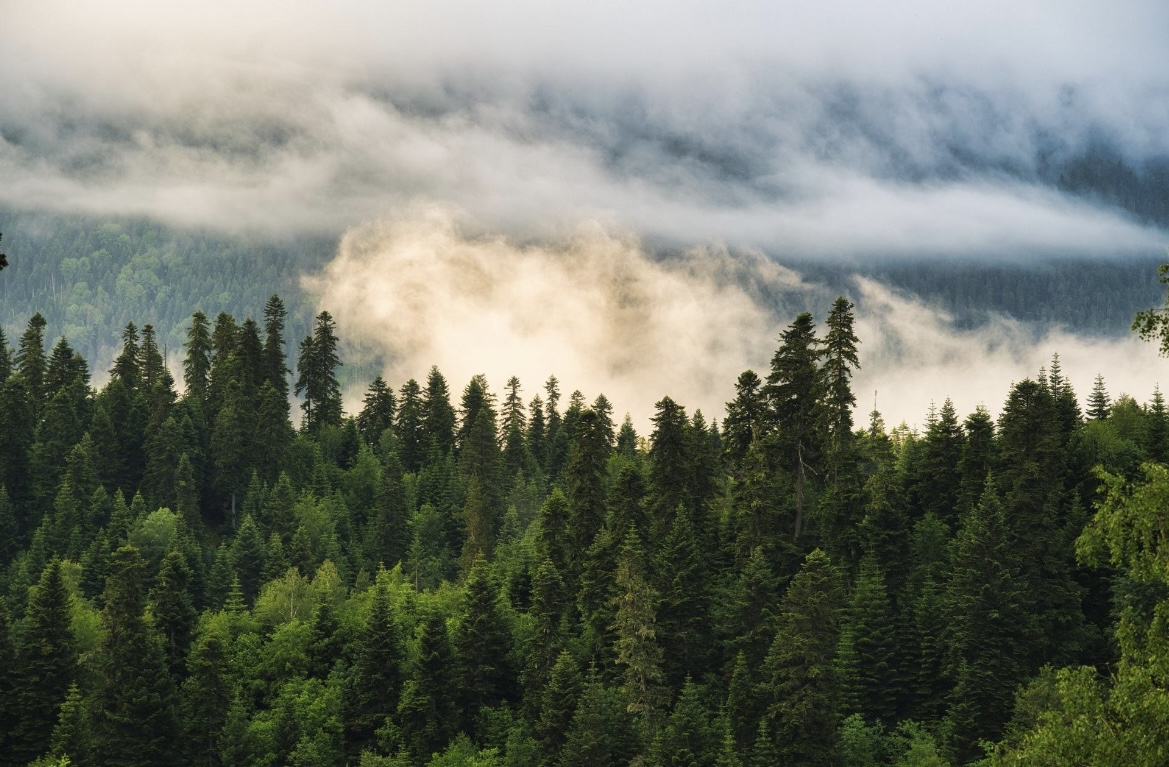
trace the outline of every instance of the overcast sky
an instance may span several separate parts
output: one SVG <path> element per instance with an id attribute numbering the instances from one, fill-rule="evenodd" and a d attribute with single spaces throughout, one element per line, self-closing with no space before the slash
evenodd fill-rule
<path id="1" fill-rule="evenodd" d="M 541 0 L 367 2 L 294 0 L 191 3 L 119 0 L 101 3 L 2 0 L 4 24 L 0 25 L 0 199 L 10 205 L 153 216 L 175 223 L 225 229 L 336 234 L 421 200 L 458 206 L 472 229 L 538 237 L 591 219 L 611 228 L 686 245 L 716 243 L 798 255 L 1157 253 L 1165 235 L 1108 210 L 1065 197 L 1040 178 L 1040 165 L 1072 157 L 1094 142 L 1108 144 L 1136 166 L 1169 150 L 1169 5 L 1163 2 L 984 1 L 980 2 L 627 2 L 551 3 Z"/>

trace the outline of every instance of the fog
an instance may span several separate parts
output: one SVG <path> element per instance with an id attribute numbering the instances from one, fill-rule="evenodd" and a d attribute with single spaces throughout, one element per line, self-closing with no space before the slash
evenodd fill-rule
<path id="1" fill-rule="evenodd" d="M 335 260 L 304 284 L 336 318 L 339 336 L 356 341 L 349 354 L 384 360 L 384 377 L 396 386 L 411 377 L 423 380 L 431 365 L 437 365 L 458 392 L 473 374 L 484 373 L 498 394 L 509 376 L 518 375 L 530 400 L 551 373 L 559 378 L 565 394 L 579 388 L 589 401 L 603 391 L 621 413 L 629 411 L 644 434 L 656 400 L 667 395 L 710 418 L 721 418 L 739 372 L 751 367 L 765 377 L 781 331 L 800 310 L 810 310 L 821 323 L 835 295 L 826 288 L 755 253 L 697 248 L 668 261 L 650 257 L 634 235 L 610 232 L 593 221 L 556 241 L 539 245 L 519 244 L 503 236 L 467 235 L 456 210 L 427 206 L 350 231 L 342 240 Z M 962 414 L 982 405 L 996 415 L 1013 382 L 1037 375 L 1058 353 L 1063 370 L 1083 399 L 1097 373 L 1102 373 L 1113 396 L 1125 392 L 1146 401 L 1165 364 L 1153 346 L 1134 339 L 1089 339 L 1057 328 L 1044 331 L 998 316 L 974 330 L 957 330 L 948 314 L 865 277 L 852 277 L 861 365 L 854 381 L 858 422 L 864 422 L 875 401 L 887 424 L 923 425 L 931 401 L 939 405 L 949 396 Z M 359 390 L 348 395 L 352 410 L 361 407 Z"/>

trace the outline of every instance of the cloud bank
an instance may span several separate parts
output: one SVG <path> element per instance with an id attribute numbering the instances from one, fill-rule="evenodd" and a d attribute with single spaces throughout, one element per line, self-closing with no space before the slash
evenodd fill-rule
<path id="1" fill-rule="evenodd" d="M 518 375 L 529 399 L 551 373 L 559 377 L 566 392 L 579 388 L 589 401 L 604 392 L 620 412 L 628 410 L 641 430 L 648 428 L 654 402 L 665 395 L 720 420 L 738 374 L 751 367 L 765 377 L 781 331 L 800 310 L 811 310 L 821 322 L 834 296 L 825 288 L 757 254 L 697 249 L 668 260 L 652 258 L 632 235 L 617 236 L 592 223 L 554 244 L 523 245 L 501 236 L 466 235 L 450 209 L 427 207 L 354 230 L 343 237 L 336 259 L 304 284 L 335 317 L 341 337 L 354 342 L 355 350 L 385 361 L 384 377 L 397 387 L 409 377 L 423 380 L 431 364 L 437 364 L 457 392 L 473 374 L 484 373 L 498 393 L 509 376 Z M 1164 364 L 1153 347 L 1133 339 L 1089 339 L 1055 328 L 1043 332 L 999 316 L 975 330 L 957 330 L 947 314 L 864 277 L 853 277 L 861 366 L 854 381 L 859 422 L 865 422 L 877 391 L 877 406 L 889 423 L 923 424 L 929 402 L 952 398 L 962 414 L 982 404 L 996 414 L 1013 382 L 1035 375 L 1059 353 L 1064 371 L 1083 397 L 1097 372 L 1104 373 L 1111 391 L 1147 399 Z M 359 408 L 361 392 L 351 392 L 351 406 Z"/>
<path id="2" fill-rule="evenodd" d="M 1169 153 L 1168 6 L 1139 0 L 1108 5 L 1061 1 L 946 4 L 907 0 L 890 3 L 613 2 L 568 5 L 509 0 L 488 4 L 444 0 L 391 3 L 246 0 L 228 5 L 123 0 L 97 5 L 47 1 L 6 6 L 0 41 L 6 63 L 0 75 L 0 202 L 21 207 L 156 217 L 176 224 L 282 236 L 340 231 L 428 199 L 466 210 L 469 228 L 546 238 L 583 219 L 682 246 L 713 242 L 799 257 L 1108 255 L 1158 252 L 1165 234 L 1088 195 L 1070 196 L 1058 184 L 1062 167 L 1100 146 L 1138 172 Z"/>

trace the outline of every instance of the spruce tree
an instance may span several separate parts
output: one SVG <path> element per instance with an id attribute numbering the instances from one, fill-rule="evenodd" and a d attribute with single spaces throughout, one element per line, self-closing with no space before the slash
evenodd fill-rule
<path id="1" fill-rule="evenodd" d="M 20 339 L 13 359 L 16 369 L 28 391 L 34 406 L 34 412 L 39 412 L 45 398 L 45 374 L 48 367 L 44 349 L 44 334 L 47 323 L 44 317 L 38 312 L 30 318 Z"/>
<path id="2" fill-rule="evenodd" d="M 572 719 L 557 767 L 595 767 L 599 765 L 621 765 L 630 763 L 639 750 L 639 739 L 621 693 L 605 685 L 593 669 L 590 674 Z"/>
<path id="3" fill-rule="evenodd" d="M 1160 391 L 1159 386 L 1155 386 L 1151 401 L 1147 408 L 1147 427 L 1145 431 L 1143 448 L 1150 459 L 1162 463 L 1169 461 L 1169 411 L 1166 407 L 1164 398 Z"/>
<path id="4" fill-rule="evenodd" d="M 720 729 L 702 702 L 702 688 L 690 679 L 686 679 L 674 708 L 651 747 L 649 755 L 649 763 L 666 767 L 689 767 L 693 765 L 712 765 L 716 763 L 721 744 Z"/>
<path id="5" fill-rule="evenodd" d="M 875 559 L 870 556 L 861 561 L 859 573 L 848 605 L 843 612 L 836 667 L 840 682 L 841 714 L 860 713 L 868 719 L 878 719 L 889 727 L 895 723 L 898 699 L 903 693 L 896 662 L 897 639 L 892 608 L 885 586 L 884 577 Z"/>
<path id="6" fill-rule="evenodd" d="M 410 379 L 399 389 L 398 407 L 394 422 L 395 430 L 399 445 L 402 464 L 406 471 L 416 472 L 421 468 L 426 452 L 426 434 L 424 430 L 424 407 L 421 388 L 415 379 Z"/>
<path id="7" fill-rule="evenodd" d="M 1090 419 L 1095 420 L 1104 420 L 1109 416 L 1111 401 L 1105 386 L 1104 378 L 1101 374 L 1097 374 L 1095 378 L 1092 390 L 1087 401 L 1088 407 L 1087 414 Z"/>
<path id="8" fill-rule="evenodd" d="M 25 765 L 47 751 L 59 710 L 77 673 L 77 650 L 71 626 L 71 613 L 60 561 L 53 558 L 46 566 L 36 586 L 30 593 L 22 627 L 16 645 L 13 683 L 16 723 L 5 746 L 8 762 L 14 765 Z"/>
<path id="9" fill-rule="evenodd" d="M 794 486 L 795 519 L 793 525 L 793 539 L 798 539 L 803 531 L 805 510 L 810 489 L 809 474 L 818 472 L 821 447 L 817 432 L 819 377 L 817 365 L 821 354 L 820 341 L 816 338 L 813 317 L 805 311 L 781 334 L 781 343 L 774 355 L 764 392 L 768 399 L 773 423 L 778 432 L 777 445 L 781 469 L 791 476 Z"/>
<path id="10" fill-rule="evenodd" d="M 616 637 L 614 648 L 622 682 L 621 691 L 626 700 L 628 711 L 635 716 L 647 740 L 652 740 L 661 721 L 663 711 L 668 702 L 669 692 L 664 684 L 665 678 L 662 670 L 663 652 L 657 636 L 658 594 L 645 575 L 645 557 L 636 531 L 631 531 L 623 544 L 616 575 L 617 596 L 613 630 Z"/>
<path id="11" fill-rule="evenodd" d="M 556 765 L 567 738 L 583 688 L 583 680 L 576 659 L 565 649 L 558 656 L 552 669 L 548 683 L 540 695 L 539 717 L 534 726 L 534 733 L 541 749 L 541 765 Z"/>
<path id="12" fill-rule="evenodd" d="M 655 404 L 654 426 L 649 453 L 649 505 L 651 525 L 649 532 L 652 539 L 659 540 L 667 534 L 673 522 L 673 517 L 679 506 L 691 506 L 688 492 L 690 463 L 687 448 L 686 432 L 688 425 L 685 410 L 670 398 L 666 397 Z"/>
<path id="13" fill-rule="evenodd" d="M 459 676 L 457 699 L 465 729 L 469 733 L 479 709 L 517 699 L 516 674 L 511 664 L 512 637 L 496 603 L 496 591 L 488 578 L 486 561 L 479 557 L 472 566 L 465 585 L 466 602 L 453 641 L 454 660 L 457 665 Z"/>
<path id="14" fill-rule="evenodd" d="M 449 388 L 446 380 L 436 366 L 432 366 L 428 374 L 426 387 L 422 402 L 422 431 L 432 443 L 440 455 L 452 451 L 455 443 L 455 428 L 456 418 L 454 409 L 451 404 Z"/>
<path id="15" fill-rule="evenodd" d="M 189 647 L 197 616 L 190 590 L 191 570 L 184 555 L 177 549 L 171 549 L 163 559 L 151 598 L 151 612 L 154 618 L 154 626 L 162 635 L 168 668 L 173 675 L 180 678 L 185 671 L 187 651 Z"/>
<path id="16" fill-rule="evenodd" d="M 570 542 L 567 558 L 574 582 L 579 576 L 585 554 L 604 523 L 606 498 L 605 488 L 606 468 L 609 450 L 608 442 L 596 411 L 584 410 L 577 421 L 576 431 L 570 448 L 568 463 L 565 469 L 565 491 L 569 503 L 568 538 Z"/>
<path id="17" fill-rule="evenodd" d="M 342 410 L 341 394 L 335 371 L 341 363 L 337 351 L 338 340 L 335 334 L 335 322 L 327 311 L 323 311 L 316 316 L 313 334 L 305 338 L 301 343 L 297 367 L 298 376 L 294 390 L 298 396 L 303 394 L 304 429 L 315 435 L 323 425 L 341 426 Z"/>
<path id="18" fill-rule="evenodd" d="M 376 741 L 376 730 L 397 711 L 400 689 L 404 676 L 405 653 L 391 604 L 389 589 L 389 575 L 383 567 L 378 572 L 373 590 L 370 611 L 357 641 L 355 657 L 347 677 L 346 713 L 347 730 L 346 734 L 347 752 L 355 756 L 373 747 Z"/>
<path id="19" fill-rule="evenodd" d="M 199 767 L 219 767 L 221 754 L 219 742 L 227 720 L 232 701 L 230 662 L 230 648 L 231 638 L 225 622 L 216 620 L 209 615 L 201 621 L 187 660 L 187 675 L 180 692 L 180 703 L 182 730 L 182 751 L 187 763 Z M 224 758 L 224 765 L 232 762 Z"/>
<path id="20" fill-rule="evenodd" d="M 398 713 L 403 739 L 416 761 L 421 763 L 443 748 L 454 733 L 458 720 L 454 699 L 456 680 L 444 616 L 435 610 L 423 617 L 417 660 L 402 690 Z"/>
<path id="21" fill-rule="evenodd" d="M 370 445 L 377 445 L 384 431 L 392 427 L 396 408 L 395 398 L 393 392 L 386 384 L 382 377 L 378 375 L 370 385 L 363 400 L 363 407 L 356 419 L 357 427 L 363 439 Z"/>
<path id="22" fill-rule="evenodd" d="M 93 735 L 87 703 L 77 684 L 72 684 L 61 706 L 56 726 L 53 731 L 50 743 L 49 754 L 54 759 L 68 759 L 68 764 L 83 765 L 91 764 L 93 756 Z"/>
<path id="23" fill-rule="evenodd" d="M 262 355 L 263 380 L 271 385 L 278 394 L 286 400 L 289 392 L 288 376 L 290 372 L 286 364 L 286 358 L 284 332 L 287 313 L 283 303 L 277 294 L 273 294 L 265 305 L 264 316 L 265 337 Z"/>
<path id="24" fill-rule="evenodd" d="M 673 525 L 655 557 L 655 580 L 660 597 L 656 619 L 663 656 L 662 669 L 666 683 L 672 689 L 677 689 L 688 676 L 701 677 L 709 668 L 712 662 L 709 574 L 704 565 L 701 544 L 695 532 L 690 513 L 683 507 L 675 513 Z"/>
<path id="25" fill-rule="evenodd" d="M 818 549 L 808 555 L 801 570 L 793 579 L 781 601 L 776 619 L 776 634 L 763 666 L 761 693 L 766 707 L 766 721 L 781 763 L 808 765 L 833 765 L 836 761 L 836 742 L 839 723 L 837 675 L 835 671 L 835 659 L 838 642 L 842 594 L 839 574 L 827 555 Z"/>
<path id="26" fill-rule="evenodd" d="M 103 641 L 100 666 L 95 693 L 95 748 L 98 763 L 112 767 L 143 767 L 173 764 L 177 732 L 173 683 L 167 671 L 162 637 L 149 628 L 144 614 L 145 602 L 146 564 L 136 549 L 125 545 L 112 554 L 104 597 L 105 607 L 102 614 L 106 635 Z"/>

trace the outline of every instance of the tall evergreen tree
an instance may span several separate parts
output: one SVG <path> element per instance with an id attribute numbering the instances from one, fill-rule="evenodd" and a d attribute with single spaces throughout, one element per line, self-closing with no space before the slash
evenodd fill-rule
<path id="1" fill-rule="evenodd" d="M 186 656 L 195 627 L 197 617 L 192 596 L 190 592 L 191 570 L 184 555 L 177 549 L 171 549 L 163 559 L 150 600 L 155 628 L 162 634 L 167 664 L 173 676 L 182 677 L 186 668 Z"/>
<path id="2" fill-rule="evenodd" d="M 50 738 L 58 717 L 58 712 L 77 673 L 77 649 L 71 625 L 71 613 L 60 561 L 53 558 L 46 566 L 35 589 L 31 590 L 21 630 L 16 645 L 13 684 L 16 724 L 5 744 L 6 762 L 13 765 L 25 765 L 48 750 Z"/>
<path id="3" fill-rule="evenodd" d="M 263 379 L 271 385 L 286 400 L 289 392 L 288 375 L 291 371 L 287 368 L 284 333 L 287 314 L 283 301 L 274 293 L 267 301 L 264 311 L 264 319 L 265 337 L 262 355 Z"/>
<path id="4" fill-rule="evenodd" d="M 297 396 L 304 394 L 302 409 L 305 413 L 304 428 L 311 433 L 316 433 L 322 425 L 340 426 L 342 419 L 342 406 L 340 389 L 335 370 L 341 364 L 337 351 L 338 340 L 335 334 L 335 321 L 327 311 L 323 311 L 316 316 L 313 334 L 302 341 L 297 365 L 298 377 L 294 389 Z"/>
<path id="5" fill-rule="evenodd" d="M 424 417 L 424 406 L 420 385 L 413 379 L 409 379 L 400 389 L 399 394 L 398 407 L 394 423 L 399 446 L 401 462 L 407 472 L 417 472 L 421 467 L 427 450 Z"/>
<path id="6" fill-rule="evenodd" d="M 422 423 L 423 431 L 440 454 L 454 450 L 456 414 L 450 400 L 449 388 L 446 380 L 436 366 L 432 366 L 428 374 L 426 387 L 422 402 Z"/>
<path id="7" fill-rule="evenodd" d="M 353 664 L 348 673 L 346 702 L 347 708 L 347 751 L 356 756 L 364 750 L 371 749 L 375 743 L 377 729 L 383 725 L 387 717 L 396 714 L 399 701 L 399 692 L 404 676 L 405 652 L 391 605 L 389 589 L 389 574 L 383 569 L 379 570 L 373 590 L 370 611 L 358 640 Z"/>
<path id="8" fill-rule="evenodd" d="M 776 619 L 776 634 L 763 666 L 762 697 L 766 705 L 766 720 L 780 763 L 808 765 L 832 765 L 836 763 L 836 745 L 839 722 L 835 657 L 838 643 L 842 593 L 839 574 L 827 555 L 816 549 L 807 557 L 801 570 L 793 579 L 781 602 Z"/>
<path id="9" fill-rule="evenodd" d="M 1104 377 L 1100 374 L 1095 377 L 1092 390 L 1088 398 L 1088 407 L 1087 414 L 1090 419 L 1095 420 L 1103 420 L 1108 417 L 1110 410 L 1111 400 L 1105 387 Z"/>
<path id="10" fill-rule="evenodd" d="M 44 347 L 44 336 L 47 323 L 44 317 L 38 312 L 29 319 L 24 332 L 19 340 L 14 360 L 15 366 L 25 385 L 34 405 L 34 412 L 38 411 L 45 399 L 45 376 L 47 365 Z"/>
<path id="11" fill-rule="evenodd" d="M 208 319 L 202 311 L 196 311 L 193 315 L 184 346 L 186 353 L 183 364 L 186 397 L 202 400 L 206 397 L 210 378 L 212 346 Z"/>
<path id="12" fill-rule="evenodd" d="M 95 692 L 95 748 L 99 763 L 107 766 L 142 767 L 173 764 L 177 732 L 173 683 L 167 671 L 162 637 L 148 627 L 144 613 L 146 602 L 146 565 L 137 549 L 125 545 L 112 554 L 104 598 L 103 622 L 106 633 L 102 646 L 101 665 Z"/>
<path id="13" fill-rule="evenodd" d="M 356 420 L 358 430 L 365 441 L 372 446 L 378 444 L 382 434 L 385 430 L 392 427 L 396 408 L 395 398 L 392 390 L 386 384 L 382 377 L 378 375 L 371 384 L 363 400 L 363 407 Z"/>
<path id="14" fill-rule="evenodd" d="M 442 750 L 453 734 L 458 721 L 458 713 L 454 699 L 456 678 L 445 620 L 441 613 L 433 611 L 423 617 L 417 659 L 409 677 L 403 686 L 398 711 L 403 740 L 416 760 L 420 763 L 432 754 Z"/>
<path id="15" fill-rule="evenodd" d="M 781 343 L 772 359 L 771 368 L 764 391 L 770 404 L 773 421 L 778 431 L 778 444 L 782 469 L 793 478 L 795 517 L 792 536 L 797 540 L 803 531 L 809 483 L 809 474 L 817 472 L 821 441 L 817 438 L 818 364 L 821 352 L 811 313 L 803 312 L 781 335 Z"/>
<path id="16" fill-rule="evenodd" d="M 657 635 L 658 594 L 645 575 L 644 555 L 637 533 L 632 530 L 625 540 L 618 564 L 616 579 L 617 596 L 614 623 L 616 663 L 621 672 L 621 690 L 626 700 L 628 711 L 636 717 L 647 740 L 653 740 L 669 698 L 662 669 L 663 653 Z"/>
<path id="17" fill-rule="evenodd" d="M 582 412 L 578 420 L 565 471 L 565 489 L 569 504 L 569 519 L 568 524 L 570 547 L 568 562 L 574 582 L 582 569 L 584 556 L 605 521 L 606 507 L 605 481 L 609 448 L 603 427 L 596 412 L 590 409 Z"/>
<path id="18" fill-rule="evenodd" d="M 686 434 L 688 425 L 685 409 L 666 396 L 655 405 L 654 430 L 651 436 L 649 482 L 651 525 L 650 533 L 656 539 L 663 537 L 671 527 L 674 514 L 680 506 L 689 508 L 691 500 L 688 494 L 690 464 L 688 455 Z"/>
<path id="19" fill-rule="evenodd" d="M 459 670 L 458 701 L 465 730 L 470 732 L 477 712 L 482 708 L 517 699 L 516 675 L 510 661 L 512 639 L 496 603 L 496 591 L 488 578 L 486 561 L 480 557 L 472 566 L 465 585 L 466 603 L 454 637 L 454 659 Z"/>
<path id="20" fill-rule="evenodd" d="M 874 557 L 863 559 L 851 598 L 843 613 L 836 666 L 840 681 L 842 714 L 859 713 L 870 719 L 877 719 L 891 727 L 896 721 L 898 699 L 904 692 L 895 657 L 897 641 L 892 606 L 886 590 L 884 577 Z"/>

